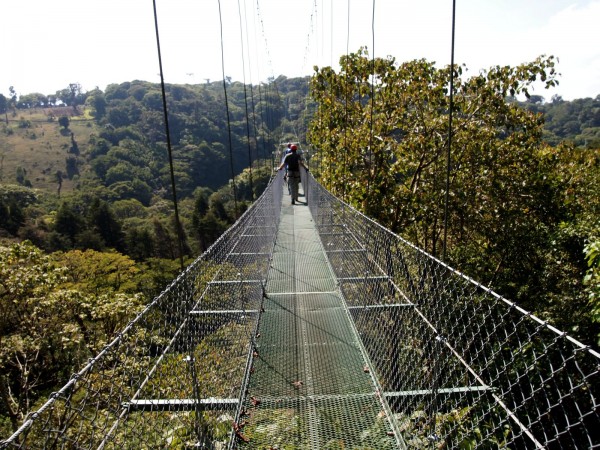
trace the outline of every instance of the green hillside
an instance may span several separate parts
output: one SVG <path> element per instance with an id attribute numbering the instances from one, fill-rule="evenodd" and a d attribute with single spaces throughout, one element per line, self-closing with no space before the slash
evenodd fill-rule
<path id="1" fill-rule="evenodd" d="M 139 81 L 109 85 L 104 92 L 99 90 L 82 93 L 76 84 L 54 96 L 31 94 L 3 101 L 5 119 L 0 126 L 1 205 L 6 212 L 3 225 L 6 237 L 27 238 L 48 251 L 76 248 L 116 249 L 142 261 L 150 257 L 173 258 L 181 253 L 174 242 L 176 234 L 173 222 L 172 183 L 160 85 Z M 222 82 L 199 85 L 166 85 L 166 92 L 173 170 L 184 230 L 187 237 L 184 252 L 190 257 L 207 248 L 243 211 L 259 194 L 271 175 L 274 155 L 281 139 L 299 140 L 297 130 L 306 130 L 305 100 L 307 93 L 307 79 L 280 79 L 252 87 L 236 83 L 227 83 L 228 109 Z M 99 225 L 93 217 L 98 207 L 115 223 Z M 22 202 L 23 189 L 30 189 L 35 199 Z M 64 230 L 60 224 L 68 221 L 63 216 L 77 218 Z M 144 249 L 139 244 L 141 235 L 148 246 Z M 229 181 L 236 177 L 235 193 Z"/>
<path id="2" fill-rule="evenodd" d="M 345 56 L 340 74 L 322 67 L 312 79 L 282 77 L 254 87 L 227 82 L 227 106 L 222 82 L 198 85 L 166 85 L 166 95 L 173 166 L 181 227 L 175 221 L 168 149 L 160 85 L 137 80 L 83 93 L 76 83 L 52 96 L 31 93 L 0 100 L 0 204 L 0 307 L 5 314 L 0 315 L 0 429 L 4 435 L 16 430 L 24 418 L 54 392 L 180 272 L 180 259 L 188 263 L 210 246 L 248 208 L 270 179 L 282 141 L 300 141 L 301 148 L 311 144 L 311 172 L 334 194 L 434 256 L 443 258 L 448 102 L 449 68 L 440 69 L 423 60 L 397 64 L 392 60 L 371 59 L 360 53 Z M 538 75 L 553 83 L 552 57 L 517 68 L 501 67 L 456 82 L 455 127 L 449 194 L 448 264 L 586 343 L 597 346 L 600 338 L 600 98 L 567 101 L 529 96 L 529 101 L 518 103 L 512 91 L 522 92 Z M 369 85 L 374 66 L 382 83 Z"/>
<path id="3" fill-rule="evenodd" d="M 57 191 L 58 184 L 56 175 L 59 171 L 65 175 L 62 185 L 62 192 L 72 191 L 75 185 L 73 178 L 67 177 L 67 159 L 73 155 L 73 142 L 75 142 L 81 154 L 87 155 L 91 136 L 99 134 L 99 127 L 90 117 L 86 118 L 84 114 L 73 115 L 74 111 L 70 108 L 37 108 L 29 110 L 16 112 L 18 118 L 9 118 L 8 126 L 4 122 L 4 128 L 0 142 L 0 158 L 1 162 L 0 183 L 11 183 L 18 182 L 17 173 L 20 169 L 28 183 L 22 180 L 20 184 L 27 184 L 36 189 L 47 191 Z M 70 117 L 69 129 L 65 129 L 58 124 L 56 113 Z M 81 170 L 89 170 L 88 167 Z"/>

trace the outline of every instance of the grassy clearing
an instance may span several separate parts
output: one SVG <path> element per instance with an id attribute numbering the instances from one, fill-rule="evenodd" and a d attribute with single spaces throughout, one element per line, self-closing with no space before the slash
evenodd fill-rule
<path id="1" fill-rule="evenodd" d="M 31 182 L 32 187 L 52 192 L 56 192 L 58 186 L 55 173 L 59 170 L 66 174 L 66 158 L 70 156 L 69 151 L 72 145 L 71 131 L 80 151 L 80 159 L 84 160 L 88 150 L 90 136 L 97 133 L 96 125 L 83 114 L 75 115 L 72 108 L 51 108 L 23 111 L 17 111 L 16 115 L 9 113 L 8 126 L 4 120 L 0 125 L 0 184 L 16 184 L 17 169 L 20 167 L 26 170 L 26 178 Z M 64 115 L 70 116 L 69 130 L 64 130 L 58 123 L 58 117 Z M 73 189 L 75 180 L 63 179 L 62 192 L 67 192 Z M 85 165 L 81 165 L 80 172 L 87 170 Z"/>

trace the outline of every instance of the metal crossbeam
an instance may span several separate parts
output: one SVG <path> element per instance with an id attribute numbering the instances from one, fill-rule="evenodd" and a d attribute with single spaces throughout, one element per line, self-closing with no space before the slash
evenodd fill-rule
<path id="1" fill-rule="evenodd" d="M 385 304 L 373 305 L 351 306 L 348 307 L 349 310 L 366 310 L 387 309 L 398 308 L 411 307 L 415 307 L 414 303 L 396 303 L 392 304 Z"/>
<path id="2" fill-rule="evenodd" d="M 239 404 L 238 399 L 230 398 L 218 398 L 213 397 L 198 400 L 192 399 L 146 399 L 132 400 L 128 402 L 124 402 L 122 406 L 129 411 L 155 411 L 153 412 L 168 411 L 223 410 L 232 410 L 237 408 Z"/>
<path id="3" fill-rule="evenodd" d="M 266 252 L 239 252 L 235 253 L 230 253 L 228 256 L 228 257 L 233 256 L 270 256 L 270 253 Z"/>
<path id="4" fill-rule="evenodd" d="M 206 284 L 211 285 L 219 285 L 240 284 L 264 284 L 264 280 L 212 280 L 214 281 L 210 281 Z"/>
<path id="5" fill-rule="evenodd" d="M 368 276 L 364 277 L 341 277 L 337 278 L 338 281 L 343 282 L 367 282 L 384 281 L 388 281 L 392 278 L 388 276 Z"/>
<path id="6" fill-rule="evenodd" d="M 433 389 L 411 390 L 404 391 L 388 392 L 383 393 L 384 397 L 391 398 L 396 397 L 419 396 L 424 396 L 442 394 L 455 394 L 473 392 L 482 392 L 489 391 L 493 392 L 497 389 L 487 386 L 469 386 L 465 387 L 447 388 Z"/>
<path id="7" fill-rule="evenodd" d="M 251 314 L 256 314 L 260 311 L 252 309 L 247 310 L 238 309 L 236 310 L 193 310 L 188 314 L 195 315 L 230 315 Z"/>

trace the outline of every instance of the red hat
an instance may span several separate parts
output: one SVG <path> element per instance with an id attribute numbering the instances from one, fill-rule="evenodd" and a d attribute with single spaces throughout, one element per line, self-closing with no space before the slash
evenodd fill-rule
<path id="1" fill-rule="evenodd" d="M 296 145 L 292 145 L 291 148 L 292 151 L 296 151 L 297 150 L 297 146 Z"/>

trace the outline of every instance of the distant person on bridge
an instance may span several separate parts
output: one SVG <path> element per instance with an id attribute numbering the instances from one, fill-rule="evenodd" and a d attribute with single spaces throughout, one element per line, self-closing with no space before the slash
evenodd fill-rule
<path id="1" fill-rule="evenodd" d="M 292 200 L 291 202 L 293 206 L 298 201 L 298 194 L 300 178 L 300 166 L 304 167 L 308 172 L 308 168 L 304 164 L 301 157 L 297 152 L 297 145 L 291 145 L 290 150 L 292 152 L 286 155 L 278 169 L 281 170 L 285 167 L 287 168 L 288 184 L 291 191 Z"/>
<path id="2" fill-rule="evenodd" d="M 286 156 L 291 153 L 291 149 L 292 143 L 288 143 L 283 157 L 281 161 L 281 163 L 283 163 L 285 159 Z M 286 163 L 285 168 L 284 182 L 288 180 L 288 168 Z M 290 185 L 288 182 L 288 194 L 292 195 L 291 194 Z"/>

